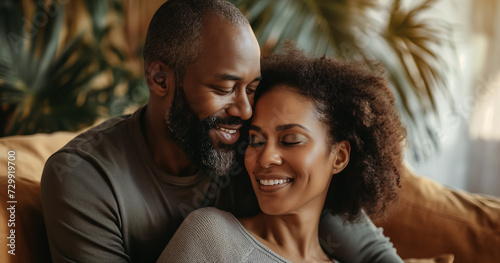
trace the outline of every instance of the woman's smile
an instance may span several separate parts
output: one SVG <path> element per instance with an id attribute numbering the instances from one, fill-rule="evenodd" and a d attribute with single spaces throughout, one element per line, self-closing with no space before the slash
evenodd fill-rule
<path id="1" fill-rule="evenodd" d="M 293 178 L 281 175 L 275 174 L 258 174 L 254 177 L 258 184 L 258 190 L 265 193 L 272 193 L 280 190 L 283 189 L 288 186 L 293 182 Z"/>

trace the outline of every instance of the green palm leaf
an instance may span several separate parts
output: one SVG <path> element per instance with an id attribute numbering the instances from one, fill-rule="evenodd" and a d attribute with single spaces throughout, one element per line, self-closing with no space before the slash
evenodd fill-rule
<path id="1" fill-rule="evenodd" d="M 110 26 L 103 23 L 108 12 L 107 6 L 115 3 L 88 0 L 89 13 L 93 20 L 92 34 L 95 38 L 90 41 L 84 39 L 85 32 L 80 32 L 64 46 L 59 46 L 61 32 L 63 25 L 64 7 L 54 2 L 50 8 L 53 12 L 46 16 L 47 20 L 45 24 L 34 28 L 33 34 L 23 34 L 26 30 L 20 1 L 3 1 L 0 5 L 0 43 L 2 47 L 0 54 L 0 104 L 3 110 L 7 109 L 8 118 L 1 121 L 6 121 L 6 126 L 0 132 L 0 136 L 64 130 L 76 131 L 92 124 L 98 116 L 108 117 L 109 108 L 114 96 L 114 90 L 117 85 L 128 81 L 125 69 L 119 65 L 111 65 L 105 57 L 106 53 L 112 53 L 120 58 L 120 51 L 110 45 L 99 45 L 109 34 Z M 38 4 L 34 13 L 47 14 L 46 7 Z M 106 83 L 96 84 L 95 79 L 103 77 L 109 79 Z M 34 19 L 30 24 L 37 25 Z"/>
<path id="2" fill-rule="evenodd" d="M 429 11 L 435 0 L 425 0 L 408 9 L 403 9 L 400 0 L 395 0 L 390 7 L 381 5 L 379 1 L 361 0 L 357 1 L 339 0 L 232 0 L 247 15 L 265 55 L 279 50 L 285 40 L 294 40 L 300 48 L 315 56 L 327 55 L 349 60 L 377 61 L 384 64 L 388 79 L 397 99 L 397 106 L 408 130 L 409 141 L 416 159 L 423 157 L 420 153 L 421 142 L 431 141 L 436 149 L 439 145 L 436 133 L 438 117 L 437 96 L 442 96 L 452 104 L 446 77 L 451 68 L 438 52 L 444 48 L 453 49 L 451 38 L 451 29 L 445 22 L 438 20 L 423 19 L 422 15 Z"/>

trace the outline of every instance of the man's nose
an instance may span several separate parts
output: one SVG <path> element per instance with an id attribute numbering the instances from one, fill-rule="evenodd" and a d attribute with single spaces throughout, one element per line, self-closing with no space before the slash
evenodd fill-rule
<path id="1" fill-rule="evenodd" d="M 229 115 L 238 117 L 242 119 L 243 120 L 247 120 L 251 118 L 252 114 L 252 108 L 250 100 L 248 96 L 245 91 L 241 92 L 238 92 L 235 96 L 231 105 L 227 108 L 227 112 Z"/>

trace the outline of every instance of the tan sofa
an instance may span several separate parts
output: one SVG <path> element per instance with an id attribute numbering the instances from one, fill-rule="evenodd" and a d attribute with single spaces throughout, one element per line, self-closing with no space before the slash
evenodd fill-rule
<path id="1" fill-rule="evenodd" d="M 496 262 L 500 262 L 500 198 L 489 197 L 448 189 L 428 179 L 415 175 L 409 171 L 403 176 L 400 202 L 385 220 L 377 220 L 376 224 L 383 227 L 385 235 L 390 237 L 399 254 L 408 262 L 453 262 Z M 41 212 L 39 183 L 42 169 L 45 161 L 49 156 L 77 134 L 67 132 L 60 132 L 51 134 L 41 134 L 0 138 L 0 204 L 0 262 L 50 262 L 50 256 Z M 15 166 L 15 195 L 13 199 L 9 198 L 7 172 L 10 166 Z M 13 204 L 6 201 L 16 201 L 14 217 L 15 228 L 9 226 L 12 210 L 7 209 Z M 15 255 L 8 254 L 13 249 L 7 245 L 14 239 L 8 238 L 13 228 L 15 232 Z M 15 159 L 12 164 L 8 163 L 9 151 L 15 151 Z"/>

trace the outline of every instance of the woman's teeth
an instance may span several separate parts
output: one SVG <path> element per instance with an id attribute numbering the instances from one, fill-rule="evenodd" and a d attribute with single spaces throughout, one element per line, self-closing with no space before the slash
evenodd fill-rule
<path id="1" fill-rule="evenodd" d="M 217 127 L 218 129 L 222 131 L 227 133 L 232 134 L 236 133 L 237 130 L 224 128 L 222 127 Z"/>
<path id="2" fill-rule="evenodd" d="M 265 185 L 271 185 L 269 186 L 275 185 L 288 183 L 292 181 L 292 180 L 288 178 L 286 179 L 282 179 L 266 180 L 258 180 L 260 184 Z"/>

